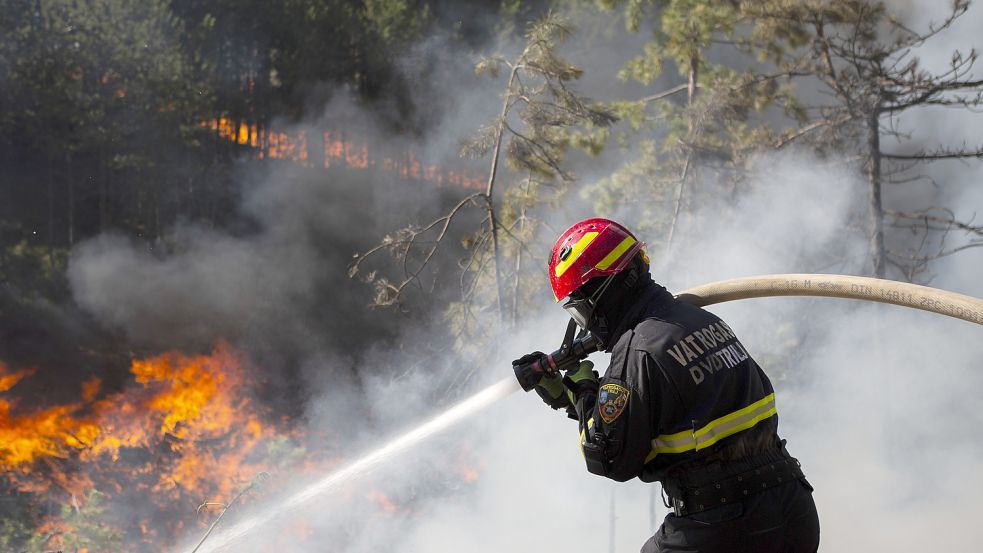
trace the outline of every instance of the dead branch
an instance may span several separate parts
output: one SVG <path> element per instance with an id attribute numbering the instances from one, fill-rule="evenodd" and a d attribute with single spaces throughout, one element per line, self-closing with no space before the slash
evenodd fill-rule
<path id="1" fill-rule="evenodd" d="M 931 255 L 919 256 L 908 254 L 901 254 L 897 252 L 889 251 L 890 254 L 912 261 L 923 262 L 927 264 L 927 262 L 932 261 L 958 253 L 965 250 L 983 247 L 983 241 L 973 242 L 957 247 L 949 249 L 941 249 L 936 253 Z"/>
<path id="2" fill-rule="evenodd" d="M 228 504 L 224 507 L 222 511 L 216 519 L 209 527 L 197 544 L 190 553 L 196 553 L 201 547 L 232 506 L 237 503 L 242 496 L 249 491 L 260 487 L 270 476 L 267 472 L 259 472 L 253 479 L 250 484 L 238 492 Z M 222 504 L 206 502 L 198 506 L 197 513 L 207 504 Z"/>
<path id="3" fill-rule="evenodd" d="M 950 150 L 942 149 L 932 152 L 921 152 L 910 154 L 902 154 L 887 152 L 880 152 L 880 156 L 885 159 L 898 160 L 906 160 L 922 162 L 927 162 L 943 160 L 983 158 L 983 148 L 975 150 Z"/>
<path id="4" fill-rule="evenodd" d="M 644 103 L 648 103 L 668 97 L 680 92 L 688 90 L 688 83 L 684 83 L 650 96 L 643 97 L 639 101 Z M 698 84 L 696 88 L 702 88 Z"/>
<path id="5" fill-rule="evenodd" d="M 973 225 L 972 222 L 963 222 L 955 219 L 954 213 L 947 209 L 943 210 L 949 214 L 949 217 L 942 217 L 931 215 L 925 212 L 904 212 L 888 209 L 884 209 L 885 214 L 900 218 L 925 222 L 926 226 L 929 230 L 939 230 L 946 231 L 954 228 L 978 235 L 983 236 L 983 225 Z M 930 223 L 938 223 L 944 225 L 943 227 L 931 227 L 927 225 Z"/>
<path id="6" fill-rule="evenodd" d="M 787 134 L 778 140 L 774 145 L 774 149 L 781 149 L 790 143 L 815 130 L 825 127 L 830 127 L 834 128 L 854 120 L 855 116 L 851 114 L 847 114 L 839 118 L 833 120 L 827 118 L 816 120 L 809 124 L 803 126 L 793 132 Z"/>
<path id="7" fill-rule="evenodd" d="M 395 304 L 399 299 L 404 289 L 416 280 L 422 272 L 430 263 L 447 234 L 449 228 L 455 217 L 467 206 L 474 203 L 480 198 L 485 198 L 485 194 L 480 192 L 471 194 L 460 201 L 446 214 L 438 218 L 421 228 L 417 229 L 410 227 L 402 231 L 407 237 L 397 241 L 388 237 L 380 244 L 361 254 L 355 254 L 355 261 L 349 266 L 349 276 L 354 277 L 359 271 L 363 262 L 374 254 L 385 249 L 392 251 L 395 245 L 404 245 L 401 253 L 396 255 L 404 268 L 405 276 L 397 286 L 381 280 L 375 281 L 383 287 L 383 291 L 376 298 L 377 305 L 387 306 Z M 432 245 L 426 252 L 420 264 L 413 270 L 406 269 L 407 259 L 415 246 L 421 244 L 418 237 L 438 227 L 437 237 L 428 243 Z"/>
<path id="8" fill-rule="evenodd" d="M 957 0 L 953 5 L 952 10 L 940 24 L 935 24 L 929 21 L 928 30 L 924 32 L 918 32 L 902 24 L 897 18 L 893 17 L 888 18 L 889 23 L 896 29 L 901 31 L 909 35 L 908 41 L 902 41 L 895 43 L 895 48 L 910 48 L 922 45 L 928 40 L 932 38 L 942 31 L 950 27 L 956 19 L 966 12 L 970 4 L 963 0 Z"/>

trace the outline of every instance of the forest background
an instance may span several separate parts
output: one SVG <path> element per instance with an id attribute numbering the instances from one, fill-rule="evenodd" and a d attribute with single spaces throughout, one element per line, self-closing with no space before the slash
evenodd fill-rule
<path id="1" fill-rule="evenodd" d="M 976 115 L 983 99 L 983 74 L 975 66 L 983 8 L 964 2 L 605 0 L 442 2 L 411 0 L 224 2 L 93 0 L 0 0 L 0 540 L 2 551 L 159 551 L 203 531 L 244 488 L 237 505 L 264 502 L 257 475 L 311 476 L 504 374 L 512 357 L 555 347 L 565 324 L 548 291 L 545 259 L 553 238 L 570 223 L 593 214 L 620 219 L 646 240 L 656 280 L 675 291 L 707 281 L 767 272 L 849 273 L 927 283 L 980 297 L 983 229 L 974 217 L 983 200 Z M 784 413 L 792 430 L 863 444 L 892 505 L 912 498 L 891 479 L 939 463 L 927 446 L 898 466 L 894 454 L 916 443 L 947 443 L 981 416 L 972 407 L 973 330 L 907 314 L 809 302 L 764 311 L 766 304 L 721 309 L 746 327 L 744 339 L 792 400 Z M 513 501 L 487 492 L 489 481 L 503 489 L 486 448 L 502 430 L 483 426 L 444 444 L 452 455 L 421 459 L 346 496 L 347 517 L 301 522 L 283 539 L 351 551 L 442 544 L 433 534 L 445 503 L 464 502 L 487 521 L 484 508 Z M 601 488 L 608 545 L 642 543 L 661 506 L 629 494 L 620 501 L 646 518 L 615 534 L 615 492 Z M 875 511 L 870 548 L 918 545 L 882 529 L 915 516 L 852 498 L 848 486 L 831 487 L 825 505 L 851 503 Z M 983 445 L 971 440 L 939 450 L 964 478 L 932 482 L 960 498 Z M 824 484 L 841 470 L 816 446 L 802 444 Z M 909 402 L 919 402 L 953 433 L 925 437 L 936 427 L 908 417 Z M 834 529 L 856 511 L 823 517 L 834 543 L 859 539 Z M 926 364 L 943 374 L 926 392 L 914 371 Z M 519 473 L 502 476 L 514 496 L 531 487 Z M 527 459 L 517 436 L 506 450 L 545 472 L 549 463 Z M 843 404 L 844 388 L 883 392 Z M 846 432 L 836 423 L 866 417 L 865 431 Z M 949 529 L 955 550 L 968 543 L 967 530 Z M 366 520 L 391 528 L 366 540 Z M 595 503 L 598 483 L 580 488 Z"/>

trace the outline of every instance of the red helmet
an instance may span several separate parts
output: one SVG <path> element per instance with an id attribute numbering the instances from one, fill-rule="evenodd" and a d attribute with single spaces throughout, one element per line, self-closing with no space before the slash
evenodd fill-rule
<path id="1" fill-rule="evenodd" d="M 548 266 L 551 285 L 555 300 L 559 302 L 591 279 L 597 277 L 614 275 L 626 267 L 635 254 L 643 248 L 645 244 L 637 240 L 633 234 L 617 222 L 602 218 L 591 218 L 576 223 L 562 233 L 552 249 Z"/>

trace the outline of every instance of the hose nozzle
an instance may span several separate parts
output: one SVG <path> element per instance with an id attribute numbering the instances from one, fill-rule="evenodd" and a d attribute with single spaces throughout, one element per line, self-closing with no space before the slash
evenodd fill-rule
<path id="1" fill-rule="evenodd" d="M 513 366 L 518 381 L 523 390 L 527 392 L 533 389 L 543 377 L 556 375 L 561 371 L 565 371 L 574 367 L 582 360 L 591 354 L 599 350 L 601 344 L 600 340 L 590 333 L 581 338 L 565 344 L 559 349 L 532 363 Z"/>

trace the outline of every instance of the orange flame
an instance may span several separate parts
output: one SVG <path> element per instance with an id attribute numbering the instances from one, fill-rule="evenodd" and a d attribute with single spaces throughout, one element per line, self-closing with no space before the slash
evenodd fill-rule
<path id="1" fill-rule="evenodd" d="M 0 470 L 31 472 L 30 464 L 40 457 L 65 457 L 70 450 L 81 447 L 85 442 L 98 434 L 98 429 L 93 424 L 71 418 L 72 413 L 78 409 L 80 404 L 65 405 L 42 410 L 31 414 L 19 415 L 11 413 L 17 405 L 14 401 L 0 398 Z M 0 393 L 9 391 L 26 377 L 33 375 L 36 371 L 32 369 L 24 369 L 11 373 L 4 364 L 0 363 Z"/>
<path id="2" fill-rule="evenodd" d="M 349 136 L 337 131 L 322 131 L 321 137 L 323 144 L 323 169 L 344 168 L 361 170 L 376 167 L 388 172 L 393 172 L 404 178 L 421 180 L 441 186 L 448 185 L 471 189 L 484 189 L 484 181 L 481 176 L 471 171 L 445 170 L 437 164 L 423 165 L 412 150 L 408 150 L 400 156 L 376 158 L 372 153 L 367 142 Z M 309 151 L 312 146 L 304 130 L 293 134 L 260 128 L 256 125 L 221 117 L 201 124 L 215 131 L 218 136 L 236 144 L 256 148 L 255 157 L 259 159 L 276 159 L 296 162 L 306 167 L 314 167 Z"/>
<path id="3" fill-rule="evenodd" d="M 172 352 L 148 359 L 132 361 L 130 370 L 135 382 L 121 392 L 100 395 L 101 383 L 97 378 L 83 382 L 79 401 L 30 411 L 4 395 L 37 371 L 29 369 L 10 371 L 0 363 L 0 467 L 15 488 L 63 502 L 69 497 L 85 497 L 88 490 L 98 489 L 108 495 L 140 493 L 146 501 L 166 499 L 163 509 L 168 512 L 175 501 L 188 505 L 200 503 L 203 498 L 229 499 L 258 473 L 278 464 L 264 446 L 276 437 L 290 434 L 276 424 L 268 424 L 269 413 L 250 399 L 250 385 L 242 356 L 226 343 L 219 343 L 209 355 L 190 356 Z M 171 521 L 170 527 L 155 520 L 140 524 L 143 535 L 172 535 L 183 521 Z M 45 524 L 59 528 L 56 516 Z"/>
<path id="4" fill-rule="evenodd" d="M 385 512 L 392 513 L 397 510 L 396 504 L 387 496 L 378 490 L 371 490 L 366 493 L 366 497 L 369 501 L 378 506 Z"/>
<path id="5" fill-rule="evenodd" d="M 106 391 L 98 377 L 81 382 L 78 400 L 64 405 L 38 406 L 14 399 L 16 391 L 39 372 L 33 369 L 10 370 L 0 362 L 0 468 L 12 489 L 35 495 L 44 505 L 70 505 L 71 509 L 48 511 L 35 530 L 51 537 L 45 545 L 54 551 L 64 547 L 74 529 L 69 512 L 84 511 L 94 489 L 112 503 L 144 505 L 133 518 L 119 523 L 126 544 L 141 550 L 165 549 L 170 538 L 187 533 L 191 524 L 203 529 L 222 509 L 195 511 L 203 501 L 228 502 L 261 472 L 279 470 L 299 471 L 326 470 L 327 465 L 299 447 L 286 447 L 298 434 L 252 398 L 256 369 L 230 345 L 220 341 L 209 354 L 193 355 L 172 352 L 145 359 L 132 359 L 129 369 L 132 381 L 120 391 Z M 409 511 L 412 507 L 377 490 L 353 491 L 349 498 L 362 497 L 388 513 Z M 482 465 L 464 450 L 455 471 L 465 483 L 477 479 Z M 297 540 L 305 533 L 298 529 Z"/>

